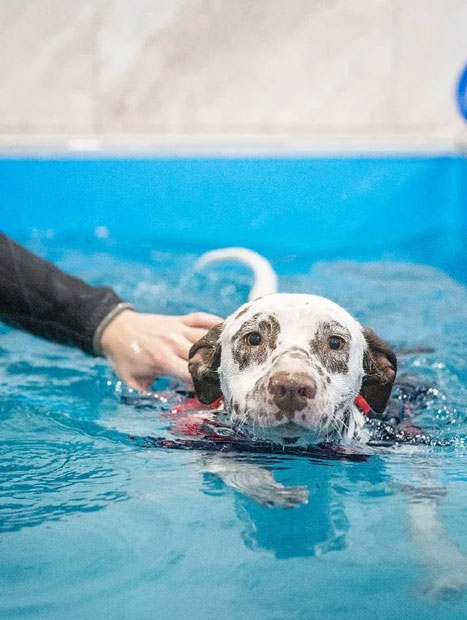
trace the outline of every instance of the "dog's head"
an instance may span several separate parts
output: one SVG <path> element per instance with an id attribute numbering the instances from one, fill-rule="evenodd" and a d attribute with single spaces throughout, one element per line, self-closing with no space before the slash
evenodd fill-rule
<path id="1" fill-rule="evenodd" d="M 330 300 L 314 295 L 290 294 L 274 294 L 259 299 L 243 306 L 194 345 L 190 352 L 189 368 L 199 400 L 207 405 L 223 396 L 232 421 L 254 429 L 256 433 L 278 440 L 304 437 L 309 441 L 320 441 L 333 434 L 341 432 L 356 396 L 361 393 L 375 412 L 383 412 L 389 398 L 396 372 L 396 359 L 392 350 L 369 329 L 360 325 L 348 312 Z"/>

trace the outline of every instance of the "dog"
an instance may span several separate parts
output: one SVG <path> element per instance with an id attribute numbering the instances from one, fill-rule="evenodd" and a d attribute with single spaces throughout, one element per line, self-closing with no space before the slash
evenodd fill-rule
<path id="1" fill-rule="evenodd" d="M 333 443 L 350 440 L 365 443 L 369 436 L 365 428 L 365 414 L 371 410 L 383 413 L 386 407 L 397 371 L 397 359 L 391 348 L 370 329 L 361 325 L 342 307 L 328 299 L 310 294 L 283 294 L 277 292 L 277 277 L 268 260 L 246 248 L 227 248 L 207 253 L 200 258 L 196 267 L 204 268 L 212 262 L 234 260 L 247 264 L 254 273 L 255 279 L 248 302 L 212 329 L 190 348 L 188 366 L 198 400 L 205 405 L 212 405 L 210 412 L 211 418 L 254 440 L 262 439 L 282 446 Z M 304 486 L 287 487 L 275 481 L 271 472 L 254 465 L 236 461 L 221 453 L 205 461 L 204 470 L 216 474 L 227 484 L 263 505 L 290 508 L 308 502 L 308 491 Z"/>
<path id="2" fill-rule="evenodd" d="M 284 445 L 350 441 L 366 445 L 370 436 L 365 429 L 366 415 L 371 411 L 382 416 L 386 410 L 397 371 L 396 353 L 368 327 L 363 326 L 344 309 L 329 299 L 309 294 L 281 294 L 277 292 L 277 277 L 266 259 L 245 248 L 229 248 L 208 253 L 197 262 L 200 269 L 218 260 L 235 260 L 246 263 L 256 276 L 249 301 L 211 330 L 192 347 L 189 353 L 189 367 L 198 401 L 207 405 L 215 404 L 211 415 L 245 434 Z M 426 592 L 435 598 L 461 594 L 467 587 L 467 558 L 446 535 L 437 516 L 437 503 L 446 490 L 427 472 L 421 481 L 415 474 L 413 487 L 399 482 L 403 493 L 407 495 L 412 533 L 425 565 L 432 574 Z M 305 486 L 287 487 L 277 482 L 268 469 L 219 453 L 204 462 L 203 469 L 218 476 L 229 486 L 264 506 L 292 508 L 308 502 L 309 492 Z M 392 478 L 397 482 L 397 471 Z"/>
<path id="3" fill-rule="evenodd" d="M 211 330 L 191 348 L 189 355 L 189 369 L 198 399 L 206 405 L 223 398 L 223 406 L 217 415 L 243 431 L 277 443 L 307 445 L 345 439 L 355 439 L 366 442 L 369 434 L 363 431 L 366 420 L 363 412 L 368 409 L 381 414 L 385 411 L 397 372 L 397 362 L 395 352 L 368 327 L 362 326 L 344 309 L 330 300 L 316 295 L 277 293 L 277 278 L 271 276 L 272 267 L 264 264 L 265 259 L 243 249 L 226 249 L 207 254 L 200 260 L 202 266 L 214 261 L 234 258 L 249 263 L 257 277 L 250 297 L 254 298 Z"/>

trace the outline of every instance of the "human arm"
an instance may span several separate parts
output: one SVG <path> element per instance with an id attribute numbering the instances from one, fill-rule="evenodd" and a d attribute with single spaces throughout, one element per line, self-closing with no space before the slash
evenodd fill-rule
<path id="1" fill-rule="evenodd" d="M 123 301 L 109 287 L 94 287 L 63 272 L 50 262 L 35 255 L 0 232 L 0 320 L 50 340 L 79 347 L 88 354 L 105 355 L 118 375 L 132 387 L 139 390 L 148 390 L 154 379 L 161 375 L 169 375 L 182 380 L 191 385 L 186 362 L 191 345 L 205 334 L 207 330 L 222 319 L 202 312 L 182 316 L 168 316 L 152 314 L 143 314 L 133 311 L 131 305 Z"/>
<path id="2" fill-rule="evenodd" d="M 78 279 L 63 272 L 50 262 L 32 253 L 5 235 L 0 232 L 0 320 L 50 340 L 79 347 L 88 354 L 94 354 L 93 339 L 94 333 L 103 319 L 118 307 L 120 311 L 131 306 L 122 301 L 114 291 L 107 287 L 93 287 Z"/>

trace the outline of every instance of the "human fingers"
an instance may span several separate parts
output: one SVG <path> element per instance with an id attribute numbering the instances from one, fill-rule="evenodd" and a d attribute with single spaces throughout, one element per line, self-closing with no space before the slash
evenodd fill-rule
<path id="1" fill-rule="evenodd" d="M 131 388 L 140 392 L 147 392 L 151 389 L 152 384 L 157 377 L 152 375 L 144 376 L 137 376 L 130 372 L 119 373 L 117 368 L 114 369 L 118 375 L 124 382 L 127 386 Z"/>
<path id="2" fill-rule="evenodd" d="M 179 357 L 173 356 L 167 361 L 164 374 L 171 376 L 184 382 L 189 387 L 193 387 L 192 380 L 191 376 L 188 370 L 186 359 Z"/>
<path id="3" fill-rule="evenodd" d="M 188 326 L 208 329 L 222 322 L 222 318 L 212 314 L 201 312 L 195 312 L 183 316 L 182 319 L 183 323 Z"/>
<path id="4" fill-rule="evenodd" d="M 176 336 L 168 338 L 169 342 L 166 342 L 166 346 L 170 351 L 171 355 L 175 355 L 187 361 L 189 351 L 193 343 L 187 338 L 182 334 L 177 334 Z"/>
<path id="5" fill-rule="evenodd" d="M 188 370 L 187 360 L 172 351 L 166 351 L 156 365 L 151 367 L 148 366 L 143 372 L 135 371 L 130 368 L 122 371 L 118 368 L 113 368 L 121 379 L 130 387 L 140 392 L 148 392 L 156 379 L 161 376 L 170 376 L 182 381 L 190 388 L 192 388 L 192 380 Z"/>
<path id="6" fill-rule="evenodd" d="M 206 335 L 207 331 L 206 329 L 201 328 L 185 327 L 183 331 L 184 335 L 190 342 L 192 344 L 196 342 Z"/>

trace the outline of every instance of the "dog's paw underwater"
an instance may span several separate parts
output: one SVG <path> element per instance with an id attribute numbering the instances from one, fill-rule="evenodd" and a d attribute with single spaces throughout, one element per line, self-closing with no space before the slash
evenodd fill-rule
<path id="1" fill-rule="evenodd" d="M 204 471 L 217 475 L 229 486 L 240 493 L 249 497 L 260 504 L 269 507 L 294 508 L 302 504 L 308 503 L 309 492 L 306 486 L 296 486 L 288 487 L 276 481 L 270 471 L 253 464 L 242 462 L 235 462 L 231 459 L 219 455 L 208 462 Z"/>

